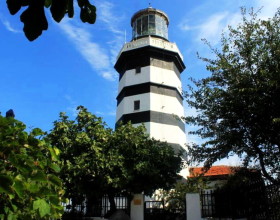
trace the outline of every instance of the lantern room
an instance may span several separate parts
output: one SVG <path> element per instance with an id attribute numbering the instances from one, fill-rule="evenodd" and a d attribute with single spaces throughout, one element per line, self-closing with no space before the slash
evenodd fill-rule
<path id="1" fill-rule="evenodd" d="M 163 12 L 159 10 L 149 7 L 149 8 L 141 10 L 137 12 L 133 15 L 131 20 L 132 32 L 132 40 L 134 40 L 142 37 L 151 36 L 162 38 L 166 40 L 168 40 L 168 30 L 169 20 L 166 14 Z"/>

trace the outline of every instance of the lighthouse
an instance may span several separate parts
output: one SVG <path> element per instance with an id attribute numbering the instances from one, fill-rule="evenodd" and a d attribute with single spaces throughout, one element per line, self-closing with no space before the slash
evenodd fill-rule
<path id="1" fill-rule="evenodd" d="M 117 106 L 116 123 L 121 121 L 125 123 L 129 121 L 135 126 L 144 124 L 150 137 L 166 142 L 172 146 L 176 152 L 186 144 L 185 127 L 184 122 L 180 119 L 184 114 L 181 77 L 181 74 L 185 68 L 182 55 L 175 43 L 169 42 L 168 35 L 169 17 L 162 11 L 150 7 L 139 11 L 131 17 L 132 36 L 132 40 L 124 44 L 118 55 L 116 63 L 114 67 L 119 74 L 119 82 L 117 100 Z"/>

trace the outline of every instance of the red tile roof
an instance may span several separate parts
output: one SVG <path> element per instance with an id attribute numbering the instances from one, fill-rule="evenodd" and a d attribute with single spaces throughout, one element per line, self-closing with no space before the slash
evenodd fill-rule
<path id="1" fill-rule="evenodd" d="M 222 165 L 220 166 L 212 166 L 205 174 L 203 168 L 204 167 L 194 167 L 190 168 L 190 173 L 189 177 L 195 177 L 204 173 L 203 177 L 204 176 L 208 177 L 217 176 L 223 176 L 233 174 L 235 171 L 236 167 L 230 166 L 226 166 Z"/>

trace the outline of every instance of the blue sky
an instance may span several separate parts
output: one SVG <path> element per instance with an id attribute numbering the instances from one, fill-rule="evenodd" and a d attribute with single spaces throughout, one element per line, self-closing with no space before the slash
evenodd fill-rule
<path id="1" fill-rule="evenodd" d="M 120 0 L 116 1 L 108 0 L 91 1 L 97 6 L 97 20 L 95 25 L 84 24 L 79 21 L 79 13 L 77 9 L 75 18 L 70 20 L 66 18 L 59 24 L 51 20 L 49 12 L 46 13 L 49 21 L 49 28 L 43 35 L 33 42 L 29 42 L 25 37 L 22 31 L 23 25 L 20 21 L 19 15 L 11 16 L 7 10 L 5 1 L 1 1 L 0 6 L 0 110 L 3 116 L 11 107 L 15 112 L 16 118 L 26 123 L 28 127 L 39 127 L 46 131 L 51 130 L 53 121 L 58 119 L 59 112 L 65 112 L 74 118 L 76 106 L 81 105 L 87 107 L 89 111 L 103 118 L 110 127 L 114 127 L 115 119 L 118 76 L 113 67 L 118 53 L 125 41 L 131 41 L 130 18 L 136 11 L 148 7 L 149 3 L 155 8 L 162 10 L 168 14 L 170 20 L 169 31 L 169 40 L 177 44 L 183 55 L 187 68 L 182 75 L 183 89 L 188 83 L 188 77 L 200 78 L 207 75 L 204 64 L 196 56 L 197 51 L 203 56 L 212 56 L 208 48 L 201 42 L 201 38 L 207 38 L 214 46 L 218 46 L 221 33 L 229 24 L 233 26 L 240 22 L 240 7 L 244 6 L 258 9 L 263 6 L 261 17 L 271 17 L 280 5 L 280 1 L 276 0 L 178 0 L 169 1 L 165 0 L 160 1 L 150 0 Z M 186 107 L 186 115 L 194 112 Z M 189 136 L 188 141 L 200 141 Z"/>

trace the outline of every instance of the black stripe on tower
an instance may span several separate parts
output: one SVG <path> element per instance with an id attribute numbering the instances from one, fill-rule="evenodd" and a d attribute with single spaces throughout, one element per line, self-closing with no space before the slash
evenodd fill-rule
<path id="1" fill-rule="evenodd" d="M 173 149 L 175 153 L 175 154 L 179 154 L 180 152 L 181 156 L 182 157 L 186 159 L 187 157 L 187 153 L 185 149 L 179 144 L 175 143 L 171 143 L 167 142 L 167 144 L 171 146 Z"/>
<path id="2" fill-rule="evenodd" d="M 120 79 L 121 79 L 123 75 L 127 70 L 134 69 L 139 66 L 141 67 L 153 65 L 156 65 L 155 62 L 153 64 L 153 59 L 164 61 L 169 62 L 167 63 L 173 62 L 180 74 L 185 68 L 185 66 L 181 58 L 177 52 L 175 52 L 163 49 L 150 46 L 146 46 L 140 48 L 134 49 L 127 51 L 122 52 L 117 61 L 114 67 L 118 72 L 120 75 Z"/>
<path id="3" fill-rule="evenodd" d="M 124 87 L 119 94 L 116 99 L 117 99 L 117 105 L 119 105 L 124 98 L 128 96 L 130 96 L 147 93 L 154 93 L 168 96 L 175 97 L 176 97 L 178 101 L 182 104 L 183 104 L 183 97 L 181 93 L 175 88 L 170 86 L 166 86 L 166 85 L 148 82 L 149 83 L 145 83 L 128 86 Z"/>
<path id="4" fill-rule="evenodd" d="M 183 121 L 177 116 L 173 114 L 163 113 L 164 112 L 148 111 L 144 111 L 140 112 L 127 114 L 122 115 L 122 117 L 117 121 L 116 125 L 122 121 L 124 123 L 126 123 L 130 121 L 133 124 L 137 124 L 147 122 L 153 122 L 157 123 L 170 125 L 177 126 L 184 132 L 185 132 L 185 125 Z"/>

